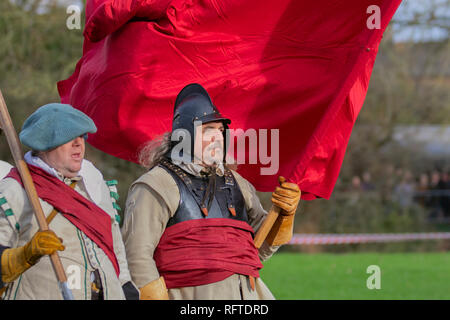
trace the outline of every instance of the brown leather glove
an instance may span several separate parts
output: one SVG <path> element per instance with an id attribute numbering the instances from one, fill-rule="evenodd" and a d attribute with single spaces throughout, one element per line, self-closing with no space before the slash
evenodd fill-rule
<path id="1" fill-rule="evenodd" d="M 150 282 L 143 287 L 139 289 L 140 291 L 140 300 L 169 300 L 168 291 L 165 284 L 164 278 L 161 275 L 161 277 L 151 282 Z"/>
<path id="2" fill-rule="evenodd" d="M 292 238 L 295 213 L 301 196 L 301 192 L 297 184 L 286 182 L 284 178 L 280 176 L 279 180 L 280 184 L 272 194 L 272 203 L 281 209 L 280 214 L 269 233 L 265 241 L 270 245 L 279 245 L 286 244 Z"/>
<path id="3" fill-rule="evenodd" d="M 28 243 L 21 247 L 8 249 L 4 250 L 1 259 L 2 282 L 12 282 L 24 272 L 32 266 L 37 263 L 42 256 L 52 254 L 58 250 L 62 251 L 66 248 L 62 244 L 62 239 L 58 238 L 53 231 L 48 230 L 46 231 L 38 231 Z"/>

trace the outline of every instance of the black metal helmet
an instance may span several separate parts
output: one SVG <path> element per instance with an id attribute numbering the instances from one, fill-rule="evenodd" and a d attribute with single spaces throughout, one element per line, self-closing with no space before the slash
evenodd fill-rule
<path id="1" fill-rule="evenodd" d="M 212 102 L 208 92 L 199 84 L 193 83 L 184 87 L 177 96 L 174 107 L 174 112 L 172 126 L 172 133 L 178 129 L 183 129 L 189 132 L 191 139 L 191 155 L 193 158 L 194 150 L 194 140 L 195 126 L 194 122 L 198 121 L 203 124 L 218 121 L 222 121 L 224 126 L 224 142 L 225 140 L 224 161 L 226 156 L 228 127 L 231 122 L 231 120 L 223 116 Z"/>

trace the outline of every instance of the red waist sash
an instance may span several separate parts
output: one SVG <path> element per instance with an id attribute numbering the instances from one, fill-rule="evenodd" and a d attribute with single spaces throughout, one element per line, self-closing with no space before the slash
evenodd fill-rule
<path id="1" fill-rule="evenodd" d="M 263 266 L 259 259 L 259 255 L 252 238 L 253 230 L 246 222 L 237 220 L 222 218 L 210 218 L 208 219 L 196 219 L 178 223 L 167 228 L 162 236 L 154 254 L 154 259 L 159 272 L 164 278 L 167 288 L 174 288 L 203 285 L 220 281 L 236 273 L 255 277 L 259 277 L 259 271 Z"/>
<path id="2" fill-rule="evenodd" d="M 103 250 L 112 263 L 118 277 L 120 272 L 119 265 L 113 247 L 113 241 L 111 223 L 111 217 L 103 210 L 94 203 L 87 199 L 60 180 L 41 169 L 35 166 L 28 164 L 29 169 L 39 198 L 49 203 L 68 220 L 75 226 L 83 232 Z M 23 186 L 18 170 L 13 167 L 7 177 L 15 179 Z"/>

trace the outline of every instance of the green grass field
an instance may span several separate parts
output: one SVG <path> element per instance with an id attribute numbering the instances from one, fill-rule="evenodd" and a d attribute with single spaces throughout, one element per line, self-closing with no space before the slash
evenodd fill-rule
<path id="1" fill-rule="evenodd" d="M 434 299 L 450 299 L 450 253 L 367 253 L 333 254 L 278 253 L 264 263 L 264 267 L 259 274 L 277 299 Z M 381 272 L 381 289 L 368 289 L 366 283 L 368 278 L 371 274 L 366 273 L 368 265 L 379 265 Z"/>

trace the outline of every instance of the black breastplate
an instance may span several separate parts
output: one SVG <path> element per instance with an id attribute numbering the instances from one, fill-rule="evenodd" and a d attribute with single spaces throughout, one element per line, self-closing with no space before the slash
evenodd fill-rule
<path id="1" fill-rule="evenodd" d="M 226 218 L 244 221 L 248 223 L 247 213 L 245 207 L 245 202 L 241 191 L 230 170 L 226 168 L 224 176 L 216 176 L 215 190 L 212 194 L 214 195 L 207 215 L 205 216 L 201 209 L 201 202 L 205 194 L 209 180 L 207 177 L 198 177 L 190 174 L 183 170 L 179 167 L 167 161 L 163 161 L 158 165 L 167 171 L 173 178 L 177 184 L 180 195 L 180 203 L 173 217 L 169 219 L 167 227 L 180 222 L 196 219 L 219 218 Z"/>

